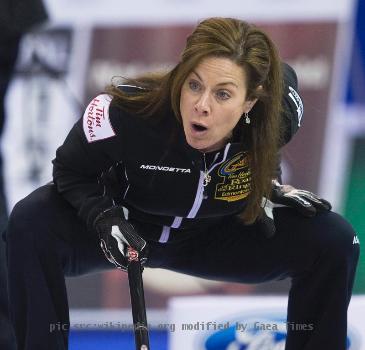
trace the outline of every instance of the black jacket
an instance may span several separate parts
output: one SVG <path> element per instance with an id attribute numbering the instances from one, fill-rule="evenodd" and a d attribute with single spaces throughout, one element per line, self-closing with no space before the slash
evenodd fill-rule
<path id="1" fill-rule="evenodd" d="M 204 167 L 203 154 L 189 146 L 186 142 L 182 127 L 171 112 L 167 117 L 160 119 L 137 117 L 124 112 L 114 104 L 109 96 L 104 94 L 97 97 L 89 104 L 83 117 L 73 127 L 62 146 L 58 149 L 54 162 L 54 181 L 59 191 L 78 211 L 83 220 L 90 225 L 99 213 L 114 204 L 112 196 L 129 209 L 129 216 L 140 221 L 159 225 L 165 228 L 186 228 L 213 222 L 223 216 L 239 213 L 244 207 L 246 198 L 250 191 L 250 171 L 247 160 L 247 154 L 238 140 L 228 144 L 221 150 L 206 154 L 206 162 L 211 180 L 207 187 L 203 187 L 203 173 Z M 298 94 L 293 99 L 293 91 L 297 89 L 296 73 L 287 65 L 285 71 L 286 88 L 283 99 L 285 108 L 283 119 L 287 129 L 285 139 L 286 143 L 298 128 L 302 110 L 298 111 L 300 100 Z M 116 177 L 116 181 L 110 180 L 111 174 Z M 123 86 L 126 90 L 134 88 Z"/>

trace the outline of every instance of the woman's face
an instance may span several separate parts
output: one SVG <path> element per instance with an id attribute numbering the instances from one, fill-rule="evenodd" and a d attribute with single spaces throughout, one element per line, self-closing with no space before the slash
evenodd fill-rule
<path id="1" fill-rule="evenodd" d="M 190 146 L 203 152 L 208 152 L 220 149 L 225 145 L 232 134 L 233 129 L 240 120 L 243 113 L 249 111 L 256 101 L 254 100 L 246 100 L 247 91 L 245 71 L 239 66 L 228 58 L 209 57 L 204 59 L 188 76 L 181 89 L 180 109 L 184 131 L 187 142 Z"/>

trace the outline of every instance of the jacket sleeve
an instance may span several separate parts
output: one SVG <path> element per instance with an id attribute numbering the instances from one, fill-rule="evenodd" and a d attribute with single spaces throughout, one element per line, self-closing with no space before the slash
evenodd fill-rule
<path id="1" fill-rule="evenodd" d="M 282 63 L 283 74 L 284 82 L 284 87 L 282 103 L 282 129 L 283 131 L 281 141 L 281 147 L 288 143 L 301 126 L 301 122 L 303 115 L 303 104 L 300 96 L 298 92 L 298 83 L 297 76 L 293 68 L 286 63 Z M 277 157 L 277 165 L 276 170 L 274 177 L 281 183 L 282 170 L 281 169 L 281 156 L 280 151 Z"/>
<path id="2" fill-rule="evenodd" d="M 297 76 L 293 68 L 286 63 L 282 63 L 284 83 L 284 88 L 282 104 L 283 109 L 282 116 L 283 133 L 282 138 L 282 146 L 288 143 L 294 135 L 298 130 L 301 125 L 301 121 L 303 116 L 303 104 L 300 96 L 298 92 L 298 83 Z"/>
<path id="3" fill-rule="evenodd" d="M 59 193 L 77 210 L 80 216 L 90 228 L 96 216 L 102 211 L 113 205 L 111 197 L 107 196 L 100 180 L 102 175 L 122 158 L 120 114 L 118 109 L 110 106 L 111 97 L 105 94 L 98 96 L 92 100 L 86 109 L 82 118 L 78 120 L 69 133 L 62 146 L 57 149 L 55 158 L 53 162 L 53 180 Z"/>

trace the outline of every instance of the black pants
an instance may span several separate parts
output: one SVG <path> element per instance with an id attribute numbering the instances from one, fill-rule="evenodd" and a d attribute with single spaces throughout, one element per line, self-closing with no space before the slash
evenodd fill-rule
<path id="1" fill-rule="evenodd" d="M 289 295 L 288 322 L 313 325 L 313 330 L 288 330 L 286 350 L 317 350 L 321 349 L 342 350 L 346 349 L 347 314 L 359 252 L 359 244 L 353 244 L 355 233 L 345 220 L 333 212 L 327 212 L 310 219 L 301 216 L 289 208 L 276 209 L 275 218 L 277 233 L 273 238 L 265 238 L 254 225 L 245 227 L 234 217 L 223 219 L 219 225 L 201 231 L 185 233 L 186 239 L 166 244 L 150 241 L 150 250 L 148 266 L 164 268 L 206 278 L 247 283 L 255 283 L 291 277 L 292 283 Z M 8 251 L 11 316 L 15 329 L 19 350 L 67 349 L 67 331 L 50 331 L 50 324 L 69 324 L 67 296 L 64 275 L 76 275 L 108 269 L 113 267 L 103 256 L 95 234 L 86 231 L 85 226 L 77 217 L 74 209 L 56 193 L 54 186 L 48 185 L 37 190 L 16 205 L 10 217 L 7 239 Z M 147 227 L 139 225 L 142 234 Z"/>

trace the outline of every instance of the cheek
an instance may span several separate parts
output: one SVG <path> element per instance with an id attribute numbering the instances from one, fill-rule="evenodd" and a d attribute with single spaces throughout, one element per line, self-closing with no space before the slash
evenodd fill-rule
<path id="1" fill-rule="evenodd" d="M 243 110 L 241 114 L 241 108 L 235 108 L 225 112 L 223 116 L 224 116 L 221 120 L 221 125 L 227 130 L 232 130 L 239 122 L 242 116 L 243 112 Z"/>
<path id="2" fill-rule="evenodd" d="M 235 117 L 235 118 L 232 119 L 233 125 L 233 126 L 237 125 L 237 122 L 238 124 L 241 120 L 243 113 L 244 112 L 240 113 L 242 112 L 238 112 Z"/>
<path id="3" fill-rule="evenodd" d="M 182 91 L 180 99 L 180 112 L 183 118 L 184 111 L 185 113 L 189 108 L 190 103 L 188 94 L 186 92 Z"/>
<path id="4" fill-rule="evenodd" d="M 234 118 L 233 116 L 233 121 L 235 125 L 239 122 L 244 114 L 244 107 L 241 105 L 239 106 L 235 109 Z"/>
<path id="5" fill-rule="evenodd" d="M 184 121 L 186 113 L 185 110 L 185 100 L 183 94 L 181 94 L 180 101 L 180 113 L 182 120 L 183 121 Z"/>

